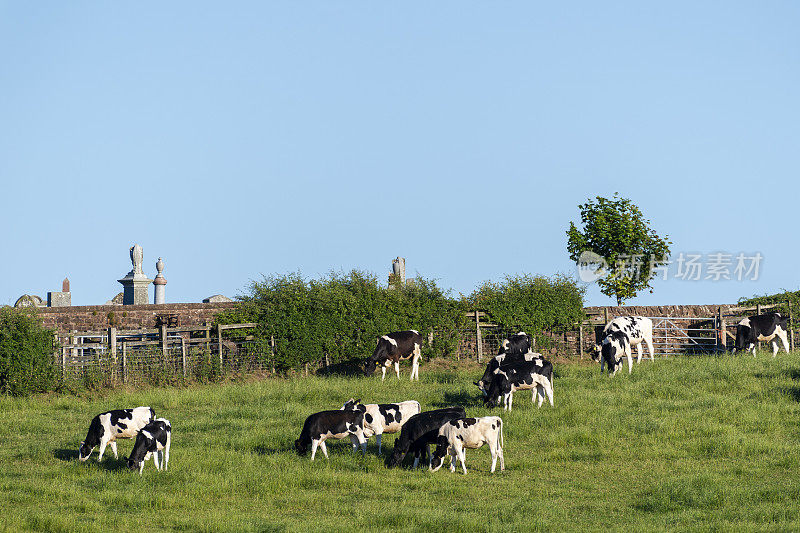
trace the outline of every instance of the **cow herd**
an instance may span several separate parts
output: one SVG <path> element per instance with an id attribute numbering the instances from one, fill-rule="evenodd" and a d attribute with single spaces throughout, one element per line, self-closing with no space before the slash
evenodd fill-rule
<path id="1" fill-rule="evenodd" d="M 306 455 L 310 449 L 312 462 L 318 449 L 328 458 L 325 440 L 350 438 L 354 451 L 366 452 L 367 440 L 374 435 L 378 445 L 378 455 L 382 453 L 382 435 L 401 432 L 386 463 L 389 468 L 399 466 L 408 454 L 413 454 L 415 470 L 423 458 L 428 461 L 429 470 L 435 471 L 442 467 L 446 455 L 450 456 L 449 469 L 454 472 L 458 461 L 466 475 L 465 450 L 488 446 L 492 460 L 491 472 L 495 471 L 498 458 L 501 470 L 505 470 L 503 420 L 498 416 L 468 417 L 462 406 L 424 411 L 416 400 L 384 404 L 365 404 L 351 398 L 338 409 L 316 412 L 307 417 L 294 447 L 298 455 Z M 152 457 L 157 470 L 167 470 L 171 440 L 171 424 L 165 419 L 156 417 L 151 407 L 139 407 L 132 409 L 113 410 L 99 414 L 91 420 L 86 439 L 80 444 L 79 461 L 86 461 L 98 445 L 100 461 L 108 444 L 118 459 L 116 439 L 135 439 L 134 447 L 127 461 L 128 467 L 141 473 L 145 462 Z M 514 391 L 531 390 L 533 403 L 540 407 L 546 399 L 553 407 L 553 364 L 532 350 L 530 337 L 522 331 L 503 341 L 498 354 L 489 361 L 482 377 L 473 383 L 481 390 L 486 407 L 495 407 L 502 403 L 505 410 L 511 411 Z M 612 377 L 623 365 L 623 358 L 627 359 L 629 374 L 633 370 L 632 349 L 637 348 L 637 364 L 642 360 L 643 344 L 654 361 L 652 320 L 639 315 L 614 318 L 604 327 L 591 357 Z M 399 360 L 412 359 L 411 380 L 417 380 L 422 338 L 416 330 L 390 333 L 381 337 L 373 354 L 365 363 L 364 373 L 370 376 L 379 365 L 385 378 L 386 370 L 393 365 L 399 380 Z M 773 347 L 773 358 L 777 353 L 779 339 L 788 353 L 787 320 L 778 313 L 767 313 L 746 318 L 738 324 L 734 351 L 754 351 L 757 341 L 770 341 Z"/>

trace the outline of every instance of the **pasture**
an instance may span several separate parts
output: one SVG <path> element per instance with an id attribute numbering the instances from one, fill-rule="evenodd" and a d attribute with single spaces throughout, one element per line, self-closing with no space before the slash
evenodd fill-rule
<path id="1" fill-rule="evenodd" d="M 75 531 L 148 530 L 236 531 L 379 530 L 519 531 L 528 530 L 800 529 L 800 357 L 796 354 L 773 357 L 761 353 L 756 360 L 749 356 L 657 358 L 654 364 L 644 360 L 629 377 L 626 369 L 612 379 L 600 375 L 597 363 L 555 363 L 555 408 L 532 406 L 528 392 L 517 392 L 512 413 L 483 408 L 473 382 L 483 370 L 476 365 L 459 367 L 439 360 L 422 364 L 419 382 L 409 382 L 409 365 L 402 365 L 402 380 L 329 377 L 232 383 L 179 389 L 118 390 L 84 395 L 0 399 L 0 521 L 3 530 Z M 366 459 L 351 452 L 349 441 L 329 441 L 330 461 L 297 457 L 292 448 L 308 413 L 337 408 L 351 396 L 372 402 L 416 399 L 427 409 L 461 403 L 470 415 L 498 414 L 504 418 L 506 471 L 491 475 L 488 449 L 466 450 L 469 474 L 386 469 L 371 438 Z M 169 472 L 156 472 L 150 460 L 141 476 L 124 468 L 134 442 L 119 441 L 120 458 L 116 461 L 109 447 L 102 463 L 96 463 L 97 450 L 86 464 L 77 462 L 77 448 L 92 416 L 106 409 L 150 405 L 174 427 Z M 384 436 L 384 456 L 390 453 L 396 436 Z"/>

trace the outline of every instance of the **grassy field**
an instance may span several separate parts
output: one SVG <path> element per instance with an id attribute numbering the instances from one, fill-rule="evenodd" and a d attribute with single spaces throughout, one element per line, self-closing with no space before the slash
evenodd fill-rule
<path id="1" fill-rule="evenodd" d="M 555 407 L 533 408 L 528 393 L 518 393 L 512 413 L 492 412 L 504 416 L 506 471 L 491 475 L 488 449 L 466 451 L 469 474 L 386 469 L 371 439 L 366 459 L 351 453 L 349 441 L 330 444 L 331 460 L 300 458 L 291 450 L 307 414 L 336 407 L 352 396 L 375 402 L 418 399 L 425 409 L 461 403 L 471 415 L 486 415 L 472 381 L 482 373 L 477 366 L 456 368 L 438 361 L 421 367 L 419 383 L 394 380 L 335 378 L 294 379 L 140 391 L 111 391 L 86 397 L 56 396 L 0 400 L 0 526 L 5 530 L 92 531 L 160 529 L 197 531 L 348 530 L 629 530 L 697 529 L 800 530 L 800 356 L 783 354 L 775 359 L 761 353 L 757 359 L 743 356 L 675 358 L 642 363 L 630 377 L 622 372 L 612 379 L 599 375 L 597 364 L 556 364 Z M 78 463 L 76 450 L 93 415 L 105 409 L 149 405 L 173 423 L 173 442 L 169 472 L 157 473 L 149 461 L 142 477 L 125 469 L 124 459 L 132 448 L 132 441 L 121 441 L 119 461 L 108 448 L 103 462 Z M 384 454 L 390 453 L 395 436 L 384 437 Z"/>

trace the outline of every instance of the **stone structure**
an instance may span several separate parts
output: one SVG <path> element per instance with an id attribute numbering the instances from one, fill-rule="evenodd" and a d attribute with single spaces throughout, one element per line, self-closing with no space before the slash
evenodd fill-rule
<path id="1" fill-rule="evenodd" d="M 165 304 L 165 286 L 167 282 L 166 278 L 163 276 L 164 264 L 160 256 L 156 264 L 157 274 L 153 282 L 154 286 L 154 304 Z"/>
<path id="2" fill-rule="evenodd" d="M 18 298 L 14 305 L 15 308 L 32 307 L 44 307 L 45 305 L 43 300 L 40 296 L 34 295 L 25 294 Z"/>
<path id="3" fill-rule="evenodd" d="M 47 292 L 47 307 L 64 307 L 71 306 L 71 300 L 70 283 L 67 277 L 62 282 L 62 292 Z"/>
<path id="4" fill-rule="evenodd" d="M 151 304 L 126 306 L 107 305 L 93 306 L 77 306 L 57 308 L 38 308 L 36 315 L 45 327 L 56 330 L 61 336 L 74 330 L 81 331 L 103 331 L 112 325 L 120 329 L 156 328 L 159 315 L 177 315 L 180 326 L 202 326 L 212 322 L 215 315 L 222 311 L 235 308 L 238 304 L 232 302 L 214 304 L 192 303 L 156 305 Z"/>
<path id="5" fill-rule="evenodd" d="M 124 287 L 123 305 L 139 305 L 148 303 L 148 289 L 149 285 L 153 280 L 150 279 L 142 272 L 143 250 L 140 245 L 136 244 L 130 248 L 130 256 L 133 267 L 129 274 L 118 281 Z"/>
<path id="6" fill-rule="evenodd" d="M 116 295 L 110 300 L 105 303 L 105 305 L 122 305 L 123 303 L 124 296 L 124 292 L 121 292 Z"/>
<path id="7" fill-rule="evenodd" d="M 233 302 L 233 300 L 221 294 L 217 294 L 206 298 L 201 301 L 204 303 L 218 303 Z"/>
<path id="8" fill-rule="evenodd" d="M 394 287 L 396 280 L 401 286 L 406 283 L 406 279 L 405 258 L 399 257 L 392 261 L 392 272 L 389 277 L 389 286 L 390 288 Z"/>

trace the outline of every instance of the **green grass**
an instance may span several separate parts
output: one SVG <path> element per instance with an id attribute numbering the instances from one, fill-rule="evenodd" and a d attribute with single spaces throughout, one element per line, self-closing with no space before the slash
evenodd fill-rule
<path id="1" fill-rule="evenodd" d="M 800 355 L 770 357 L 761 353 L 757 359 L 745 356 L 674 358 L 641 363 L 630 377 L 621 371 L 613 380 L 599 374 L 597 364 L 556 364 L 555 407 L 534 408 L 527 393 L 518 392 L 512 413 L 482 408 L 473 382 L 480 374 L 479 367 L 453 368 L 439 362 L 421 367 L 419 383 L 391 379 L 310 378 L 137 391 L 110 391 L 90 397 L 54 396 L 0 400 L 0 528 L 5 530 L 92 531 L 160 529 L 201 531 L 414 530 L 482 531 L 577 530 L 799 530 L 800 521 Z M 366 459 L 351 453 L 348 440 L 330 444 L 331 460 L 300 458 L 291 451 L 306 415 L 319 410 L 337 408 L 350 396 L 373 402 L 418 399 L 425 409 L 461 403 L 471 415 L 499 414 L 504 417 L 506 472 L 491 474 L 488 448 L 466 451 L 469 474 L 385 469 L 372 438 Z M 78 463 L 76 450 L 93 415 L 103 410 L 147 404 L 172 422 L 174 434 L 169 473 L 156 473 L 151 460 L 141 477 L 123 467 L 133 442 L 121 440 L 119 461 L 108 448 L 103 462 Z M 384 437 L 384 455 L 391 451 L 394 436 Z"/>

